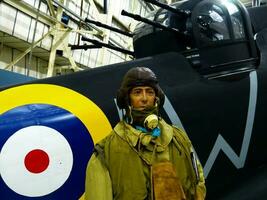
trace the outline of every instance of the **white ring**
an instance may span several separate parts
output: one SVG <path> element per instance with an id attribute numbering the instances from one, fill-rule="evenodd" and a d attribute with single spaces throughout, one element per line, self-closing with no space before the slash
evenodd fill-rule
<path id="1" fill-rule="evenodd" d="M 21 195 L 31 197 L 40 197 L 52 193 L 64 184 L 68 178 L 72 169 L 73 163 L 73 156 L 71 148 L 65 137 L 56 130 L 45 126 L 30 126 L 19 130 L 9 137 L 5 144 L 4 144 L 0 153 L 0 173 L 4 181 L 8 186 L 11 189 L 15 192 Z M 40 149 L 47 153 L 49 157 L 49 166 L 42 172 L 37 174 L 29 172 L 24 165 L 24 160 L 27 154 L 34 149 Z"/>

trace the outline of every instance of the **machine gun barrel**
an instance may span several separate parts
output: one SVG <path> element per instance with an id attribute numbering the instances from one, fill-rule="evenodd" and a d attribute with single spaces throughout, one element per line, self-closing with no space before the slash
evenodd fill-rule
<path id="1" fill-rule="evenodd" d="M 190 15 L 191 13 L 192 12 L 184 10 L 178 9 L 177 9 L 166 4 L 160 2 L 156 0 L 142 0 L 148 3 L 150 3 L 162 8 L 177 14 Z"/>
<path id="2" fill-rule="evenodd" d="M 133 14 L 128 12 L 124 10 L 122 10 L 121 13 L 121 15 L 127 16 L 136 20 L 139 21 L 146 23 L 155 27 L 160 28 L 164 30 L 170 31 L 180 35 L 185 35 L 179 31 L 179 30 L 165 26 L 161 24 L 150 20 L 142 17 L 139 15 Z"/>
<path id="3" fill-rule="evenodd" d="M 101 27 L 105 28 L 118 33 L 125 35 L 129 37 L 133 37 L 133 35 L 134 34 L 130 33 L 127 32 L 114 27 L 107 25 L 97 21 L 91 20 L 87 18 L 85 18 L 85 22 L 93 24 L 98 26 Z"/>
<path id="4" fill-rule="evenodd" d="M 69 45 L 70 48 L 71 46 L 71 50 L 82 49 L 86 50 L 91 49 L 102 48 L 102 46 L 100 45 Z"/>
<path id="5" fill-rule="evenodd" d="M 123 53 L 134 56 L 134 52 L 129 50 L 114 46 L 114 45 L 107 44 L 99 41 L 97 40 L 91 39 L 84 36 L 82 36 L 81 40 L 83 41 L 87 41 L 92 43 L 97 46 L 100 46 L 115 50 L 120 52 Z"/>

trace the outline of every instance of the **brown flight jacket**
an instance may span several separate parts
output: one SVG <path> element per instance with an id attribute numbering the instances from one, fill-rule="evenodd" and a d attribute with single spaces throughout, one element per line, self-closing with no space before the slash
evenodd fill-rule
<path id="1" fill-rule="evenodd" d="M 112 132 L 95 146 L 95 150 L 88 164 L 86 175 L 85 200 L 155 200 L 155 194 L 152 177 L 151 172 L 151 167 L 156 164 L 168 161 L 174 166 L 174 170 L 187 200 L 201 200 L 205 199 L 206 191 L 203 170 L 199 161 L 194 156 L 192 145 L 185 132 L 178 128 L 167 124 L 162 118 L 159 122 L 161 133 L 160 137 L 155 138 L 134 128 L 122 120 L 117 124 Z M 168 188 L 173 186 L 171 186 L 164 186 Z"/>

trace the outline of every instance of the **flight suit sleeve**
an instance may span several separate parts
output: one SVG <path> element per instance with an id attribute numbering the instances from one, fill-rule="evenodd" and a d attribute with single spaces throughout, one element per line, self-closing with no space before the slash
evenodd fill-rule
<path id="1" fill-rule="evenodd" d="M 196 189 L 196 195 L 195 199 L 198 200 L 204 200 L 206 195 L 206 190 L 205 181 L 203 169 L 201 164 L 199 160 L 197 158 L 197 163 L 199 178 L 198 183 Z"/>
<path id="2" fill-rule="evenodd" d="M 106 167 L 101 161 L 98 156 L 94 153 L 89 160 L 86 172 L 85 194 L 85 200 L 111 200 L 113 199 L 112 194 L 112 186 L 110 176 L 108 171 Z"/>

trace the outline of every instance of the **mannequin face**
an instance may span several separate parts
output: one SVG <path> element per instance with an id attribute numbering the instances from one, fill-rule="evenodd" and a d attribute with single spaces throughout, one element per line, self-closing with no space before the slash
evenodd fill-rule
<path id="1" fill-rule="evenodd" d="M 130 95 L 130 102 L 132 107 L 137 110 L 144 110 L 145 108 L 154 106 L 156 98 L 155 90 L 151 87 L 147 86 L 137 86 L 139 87 L 134 87 L 131 91 L 129 97 Z"/>

